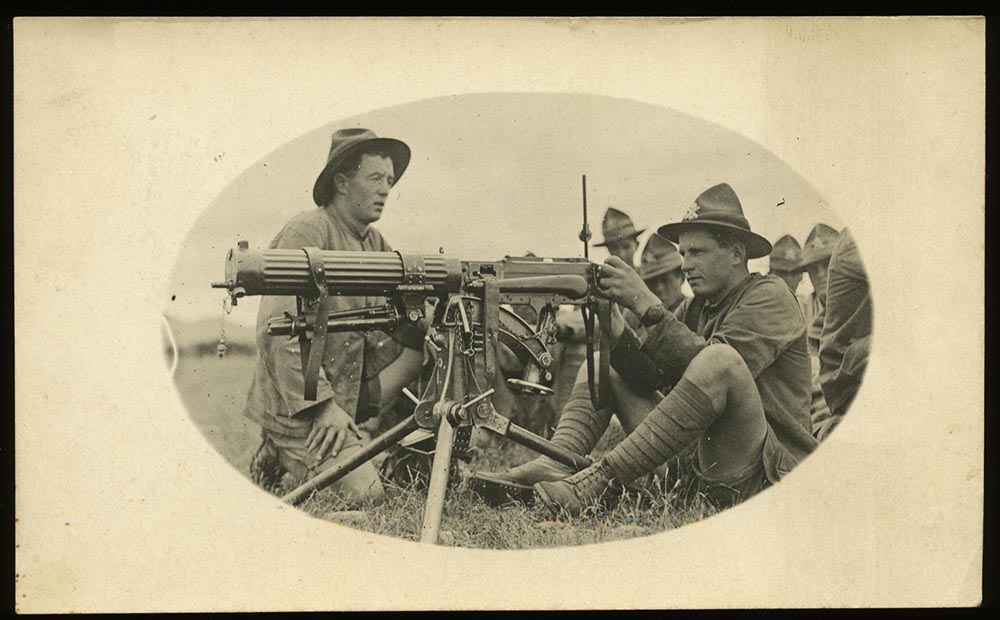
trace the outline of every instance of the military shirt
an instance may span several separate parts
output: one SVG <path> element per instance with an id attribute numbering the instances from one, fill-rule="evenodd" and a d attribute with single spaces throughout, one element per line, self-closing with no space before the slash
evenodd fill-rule
<path id="1" fill-rule="evenodd" d="M 820 369 L 820 381 L 827 404 L 834 415 L 843 415 L 851 403 L 859 387 L 866 368 L 870 345 L 872 326 L 872 304 L 868 280 L 855 243 L 848 229 L 844 229 L 832 254 L 828 274 L 827 305 L 822 336 L 819 349 Z"/>
<path id="2" fill-rule="evenodd" d="M 263 296 L 258 313 L 256 331 L 258 358 L 244 413 L 267 430 L 297 437 L 307 436 L 312 424 L 311 416 L 298 415 L 307 409 L 332 398 L 348 415 L 355 416 L 361 381 L 372 376 L 397 357 L 403 346 L 383 331 L 328 333 L 326 337 L 326 355 L 318 381 L 316 401 L 304 401 L 304 380 L 298 338 L 269 336 L 266 331 L 268 318 L 296 312 L 296 298 L 289 296 Z M 289 221 L 269 245 L 269 249 L 296 249 L 306 247 L 317 247 L 322 250 L 363 251 L 383 252 L 392 250 L 378 230 L 369 226 L 361 228 L 330 206 L 301 213 Z M 330 296 L 331 311 L 384 304 L 385 297 L 348 297 Z"/>
<path id="3" fill-rule="evenodd" d="M 667 314 L 663 320 L 649 327 L 645 342 L 640 345 L 634 334 L 627 329 L 612 352 L 612 364 L 626 382 L 640 388 L 655 385 L 667 390 L 680 379 L 692 359 L 703 349 L 713 343 L 722 343 L 732 346 L 742 357 L 753 376 L 762 401 L 765 416 L 780 443 L 787 451 L 786 467 L 795 463 L 813 450 L 817 444 L 811 433 L 810 410 L 810 362 L 807 347 L 804 321 L 794 294 L 783 281 L 775 276 L 753 273 L 715 304 L 700 296 L 685 300 L 673 315 Z"/>
<path id="4" fill-rule="evenodd" d="M 811 366 L 811 400 L 810 415 L 812 422 L 814 435 L 817 432 L 818 425 L 830 417 L 831 413 L 823 395 L 819 378 L 820 369 L 819 350 L 825 315 L 825 307 L 817 294 L 813 293 L 806 300 L 809 310 L 806 315 L 807 337 Z"/>

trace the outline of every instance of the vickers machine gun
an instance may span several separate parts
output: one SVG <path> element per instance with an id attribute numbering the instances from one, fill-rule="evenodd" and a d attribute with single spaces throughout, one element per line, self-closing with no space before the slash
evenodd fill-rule
<path id="1" fill-rule="evenodd" d="M 420 541 L 436 543 L 457 434 L 481 427 L 579 470 L 591 464 L 589 459 L 567 450 L 511 422 L 494 408 L 492 384 L 497 375 L 496 349 L 502 343 L 515 354 L 525 369 L 519 378 L 506 379 L 511 392 L 551 395 L 553 357 L 549 348 L 556 340 L 555 309 L 567 303 L 581 308 L 587 337 L 587 370 L 594 407 L 606 405 L 609 368 L 610 302 L 598 294 L 597 279 L 601 267 L 585 258 L 508 257 L 495 262 L 463 261 L 443 255 L 412 255 L 399 252 L 322 251 L 316 248 L 251 250 L 244 240 L 226 256 L 225 281 L 211 286 L 226 289 L 233 305 L 243 296 L 264 295 L 297 296 L 297 314 L 270 318 L 267 330 L 272 337 L 298 337 L 305 381 L 304 400 L 314 400 L 328 332 L 387 330 L 414 323 L 426 327 L 426 339 L 434 353 L 434 376 L 420 397 L 410 395 L 415 405 L 413 414 L 374 439 L 348 459 L 310 479 L 281 498 L 297 505 L 313 492 L 325 488 L 420 428 L 437 433 Z M 329 309 L 330 296 L 385 296 L 384 305 L 334 312 Z M 505 304 L 529 305 L 538 312 L 537 323 L 531 326 Z M 584 201 L 584 227 L 579 236 L 586 246 L 589 236 Z M 426 316 L 429 299 L 437 302 L 430 316 Z"/>

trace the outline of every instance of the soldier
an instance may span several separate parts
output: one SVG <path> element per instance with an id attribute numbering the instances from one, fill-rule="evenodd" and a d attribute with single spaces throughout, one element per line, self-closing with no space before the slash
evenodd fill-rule
<path id="1" fill-rule="evenodd" d="M 770 273 L 782 279 L 795 294 L 802 278 L 802 272 L 798 270 L 799 263 L 801 256 L 801 247 L 797 240 L 791 235 L 784 235 L 775 242 L 769 259 L 770 267 Z"/>
<path id="2" fill-rule="evenodd" d="M 654 232 L 648 239 L 641 255 L 639 275 L 649 289 L 669 311 L 674 312 L 686 298 L 682 288 L 684 281 L 684 275 L 681 269 L 682 260 L 674 243 Z M 637 319 L 637 334 L 640 340 L 644 340 L 645 328 Z"/>
<path id="3" fill-rule="evenodd" d="M 244 414 L 262 426 L 262 444 L 250 465 L 254 482 L 273 490 L 287 471 L 301 481 L 344 460 L 361 448 L 362 440 L 357 425 L 388 407 L 406 384 L 418 376 L 423 362 L 423 334 L 416 326 L 405 327 L 390 335 L 382 333 L 327 333 L 325 351 L 331 352 L 319 376 L 316 401 L 304 401 L 304 382 L 298 343 L 286 339 L 267 336 L 267 318 L 297 311 L 294 297 L 263 297 L 257 319 L 258 359 Z M 334 132 L 327 162 L 313 186 L 313 200 L 319 208 L 298 214 L 286 224 L 268 247 L 291 249 L 316 247 L 322 250 L 391 251 L 390 246 L 372 224 L 382 217 L 390 190 L 405 171 L 410 159 L 410 148 L 399 140 L 378 137 L 368 129 L 344 129 Z M 349 503 L 380 502 L 384 491 L 372 463 L 366 463 L 329 488 Z M 333 311 L 379 304 L 383 299 L 333 296 Z"/>
<path id="4" fill-rule="evenodd" d="M 827 271 L 831 253 L 840 235 L 838 231 L 827 225 L 820 223 L 811 230 L 806 240 L 797 269 L 800 273 L 807 272 L 814 291 L 805 301 L 804 306 L 807 334 L 812 370 L 812 398 L 810 412 L 814 434 L 820 439 L 828 434 L 826 420 L 830 417 L 830 411 L 824 398 L 819 379 L 820 365 L 819 355 L 820 339 L 823 330 L 827 292 Z"/>
<path id="5" fill-rule="evenodd" d="M 818 444 L 811 434 L 809 416 L 809 361 L 802 317 L 793 294 L 779 277 L 749 273 L 747 260 L 768 255 L 772 248 L 767 240 L 751 231 L 736 193 L 725 183 L 702 192 L 681 222 L 660 227 L 659 234 L 679 244 L 684 273 L 695 296 L 671 314 L 622 259 L 610 257 L 602 267 L 601 286 L 607 296 L 638 315 L 650 333 L 641 345 L 616 309 L 613 314 L 612 395 L 627 438 L 587 469 L 569 476 L 535 458 L 534 472 L 522 471 L 521 481 L 526 483 L 530 472 L 536 477 L 535 493 L 552 511 L 578 514 L 613 487 L 629 483 L 678 455 L 681 481 L 719 507 L 734 505 L 777 481 Z M 588 453 L 610 419 L 599 412 L 581 409 L 565 412 L 551 441 L 580 454 Z"/>
<path id="6" fill-rule="evenodd" d="M 832 253 L 829 263 L 825 318 L 819 347 L 820 382 L 832 416 L 822 425 L 821 436 L 827 436 L 844 416 L 854 399 L 866 369 L 870 348 L 872 325 L 872 304 L 868 279 L 853 238 L 848 230 L 844 228 Z"/>
<path id="7" fill-rule="evenodd" d="M 634 256 L 639 247 L 638 238 L 646 229 L 636 230 L 632 219 L 625 213 L 613 207 L 608 207 L 602 221 L 602 232 L 605 240 L 600 243 L 594 244 L 594 247 L 606 247 L 611 256 L 616 256 L 634 268 Z"/>

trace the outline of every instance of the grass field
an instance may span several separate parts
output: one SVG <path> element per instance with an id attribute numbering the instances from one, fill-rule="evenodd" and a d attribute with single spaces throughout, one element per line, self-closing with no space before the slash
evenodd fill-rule
<path id="1" fill-rule="evenodd" d="M 521 505 L 493 508 L 482 502 L 467 486 L 466 476 L 472 470 L 497 470 L 531 459 L 534 452 L 495 437 L 475 436 L 471 462 L 458 464 L 459 475 L 449 489 L 441 528 L 440 543 L 447 545 L 476 548 L 513 549 L 594 543 L 657 533 L 705 518 L 713 512 L 700 501 L 684 502 L 671 492 L 630 492 L 606 511 L 593 510 L 574 520 L 553 520 L 540 508 Z M 252 373 L 254 357 L 232 353 L 224 357 L 188 354 L 179 359 L 174 380 L 193 420 L 208 440 L 232 466 L 247 474 L 250 460 L 259 444 L 259 428 L 241 415 Z M 300 507 L 311 515 L 347 524 L 366 531 L 413 540 L 419 539 L 426 493 L 421 484 L 402 485 L 391 481 L 386 483 L 386 500 L 382 505 L 350 510 L 329 492 L 316 493 Z M 621 430 L 614 427 L 604 436 L 595 453 L 604 450 L 621 436 Z"/>

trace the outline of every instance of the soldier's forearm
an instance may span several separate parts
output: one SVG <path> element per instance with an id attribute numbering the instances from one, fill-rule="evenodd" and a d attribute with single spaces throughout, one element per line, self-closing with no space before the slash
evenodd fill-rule
<path id="1" fill-rule="evenodd" d="M 641 352 L 650 358 L 658 369 L 663 379 L 663 385 L 676 383 L 680 378 L 696 355 L 708 346 L 708 342 L 671 314 L 667 314 L 664 319 L 649 328 L 648 335 L 641 347 Z"/>
<path id="2" fill-rule="evenodd" d="M 627 326 L 624 332 L 611 352 L 611 365 L 614 369 L 623 379 L 629 387 L 641 392 L 658 387 L 664 383 L 664 376 L 654 359 L 643 351 L 637 337 Z"/>

